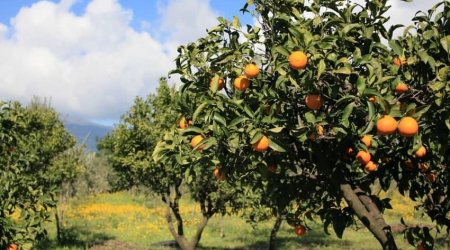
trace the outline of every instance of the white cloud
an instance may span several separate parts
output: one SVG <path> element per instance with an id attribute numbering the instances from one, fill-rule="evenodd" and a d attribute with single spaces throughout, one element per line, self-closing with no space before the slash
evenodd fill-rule
<path id="1" fill-rule="evenodd" d="M 136 95 L 146 95 L 157 87 L 159 77 L 166 75 L 172 66 L 172 61 L 164 51 L 162 44 L 145 32 L 138 32 L 131 28 L 132 12 L 126 10 L 115 0 L 94 0 L 89 3 L 83 15 L 78 16 L 69 10 L 76 0 L 63 0 L 58 4 L 47 1 L 39 1 L 30 7 L 22 8 L 12 22 L 11 28 L 0 23 L 0 94 L 2 99 L 16 99 L 27 103 L 33 95 L 50 98 L 53 105 L 62 113 L 77 117 L 92 118 L 116 118 L 128 109 Z"/>
<path id="2" fill-rule="evenodd" d="M 411 2 L 406 2 L 398 0 L 392 0 L 387 3 L 392 6 L 389 11 L 385 14 L 391 18 L 387 24 L 389 26 L 396 24 L 402 24 L 406 27 L 413 24 L 412 20 L 418 11 L 426 12 L 430 9 L 436 4 L 443 0 L 415 0 Z M 403 28 L 399 29 L 395 32 L 395 35 L 401 35 Z"/>

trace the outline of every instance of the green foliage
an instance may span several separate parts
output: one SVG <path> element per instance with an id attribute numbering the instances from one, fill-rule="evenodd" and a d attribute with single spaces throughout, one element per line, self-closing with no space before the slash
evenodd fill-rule
<path id="1" fill-rule="evenodd" d="M 151 94 L 144 99 L 140 97 L 136 97 L 133 105 L 129 111 L 121 117 L 121 121 L 112 132 L 100 141 L 98 146 L 100 150 L 105 150 L 108 154 L 110 163 L 117 173 L 117 182 L 114 184 L 116 189 L 121 189 L 128 188 L 139 185 L 152 178 L 145 171 L 150 168 L 152 164 L 151 153 L 156 145 L 157 141 L 161 139 L 165 131 L 174 126 L 176 122 L 177 117 L 176 113 L 177 105 L 174 88 L 169 87 L 165 79 L 161 79 L 160 84 L 156 94 Z"/>
<path id="2" fill-rule="evenodd" d="M 41 224 L 48 219 L 50 209 L 55 206 L 56 196 L 60 182 L 60 175 L 65 171 L 53 164 L 57 162 L 56 158 L 63 152 L 75 144 L 75 139 L 65 129 L 58 115 L 49 105 L 38 100 L 34 100 L 29 106 L 23 107 L 17 102 L 8 103 L 0 102 L 0 138 L 1 142 L 0 173 L 0 227 L 0 248 L 4 248 L 8 244 L 13 242 L 19 245 L 32 243 L 46 232 Z"/>

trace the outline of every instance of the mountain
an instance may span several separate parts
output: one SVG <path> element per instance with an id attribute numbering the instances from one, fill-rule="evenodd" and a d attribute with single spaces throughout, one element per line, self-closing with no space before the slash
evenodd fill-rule
<path id="1" fill-rule="evenodd" d="M 74 135 L 79 143 L 85 142 L 88 149 L 92 151 L 97 151 L 96 145 L 97 139 L 103 138 L 108 132 L 112 131 L 113 127 L 110 127 L 96 124 L 87 122 L 84 123 L 66 122 L 65 126 L 70 133 Z"/>

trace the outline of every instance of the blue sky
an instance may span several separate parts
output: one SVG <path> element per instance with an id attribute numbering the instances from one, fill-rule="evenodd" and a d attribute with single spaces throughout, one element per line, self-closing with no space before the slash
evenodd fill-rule
<path id="1" fill-rule="evenodd" d="M 50 1 L 24 0 L 0 0 L 0 100 L 18 100 L 26 104 L 33 96 L 49 99 L 54 107 L 68 120 L 91 121 L 112 124 L 131 107 L 135 96 L 145 96 L 154 91 L 158 85 L 158 79 L 175 67 L 173 61 L 176 56 L 176 48 L 180 45 L 194 41 L 206 34 L 206 29 L 217 25 L 217 16 L 223 16 L 229 20 L 235 15 L 240 16 L 242 24 L 254 24 L 254 19 L 250 15 L 244 16 L 239 12 L 247 0 L 54 0 Z M 397 0 L 391 0 L 392 8 L 388 14 L 392 19 L 392 23 L 402 23 L 407 24 L 418 10 L 426 10 L 439 0 L 416 0 L 412 3 L 407 3 Z"/>
<path id="2" fill-rule="evenodd" d="M 150 22 L 158 20 L 157 5 L 163 3 L 161 4 L 167 3 L 167 0 L 119 0 L 120 4 L 126 8 L 133 11 L 133 17 L 132 26 L 136 29 L 141 29 L 141 21 L 146 21 Z M 242 22 L 250 23 L 252 19 L 248 16 L 244 16 L 239 11 L 246 2 L 242 0 L 211 0 L 209 2 L 213 10 L 215 10 L 219 15 L 230 19 L 234 16 L 238 16 L 242 18 Z M 9 24 L 11 18 L 17 14 L 22 7 L 29 6 L 39 1 L 35 0 L 2 0 L 0 3 L 0 22 L 4 24 Z M 77 0 L 71 10 L 78 15 L 81 15 L 84 11 L 86 6 L 90 0 Z M 56 3 L 60 0 L 50 0 Z"/>

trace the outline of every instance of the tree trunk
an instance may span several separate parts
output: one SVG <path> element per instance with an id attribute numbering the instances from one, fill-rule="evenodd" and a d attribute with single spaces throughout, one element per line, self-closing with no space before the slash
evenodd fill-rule
<path id="1" fill-rule="evenodd" d="M 372 201 L 362 190 L 358 188 L 354 189 L 348 184 L 341 184 L 339 189 L 343 192 L 344 198 L 360 220 L 364 224 L 380 243 L 383 249 L 388 250 L 396 250 L 397 248 L 396 244 L 391 232 L 389 225 L 386 224 L 381 213 L 376 205 Z"/>
<path id="2" fill-rule="evenodd" d="M 282 223 L 283 219 L 283 217 L 281 213 L 278 213 L 276 219 L 275 223 L 271 231 L 269 243 L 269 250 L 275 250 L 276 248 L 276 237 Z"/>
<path id="3" fill-rule="evenodd" d="M 60 198 L 55 207 L 55 217 L 56 227 L 57 239 L 59 243 L 61 243 L 63 239 L 62 238 L 63 223 L 64 219 L 65 203 L 65 198 L 63 194 L 62 195 L 61 193 Z"/>

